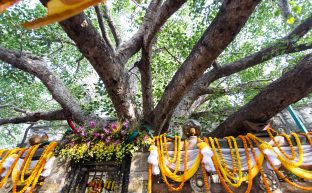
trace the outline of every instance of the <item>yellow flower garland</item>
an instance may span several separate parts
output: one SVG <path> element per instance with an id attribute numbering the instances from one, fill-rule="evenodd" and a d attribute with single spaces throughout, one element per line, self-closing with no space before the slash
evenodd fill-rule
<path id="1" fill-rule="evenodd" d="M 216 143 L 218 150 L 219 155 L 221 160 L 221 164 L 225 171 L 226 171 L 226 175 L 233 180 L 238 180 L 242 178 L 241 165 L 240 161 L 239 161 L 238 165 L 239 163 L 239 169 L 238 169 L 240 173 L 239 174 L 239 178 L 235 177 L 235 173 L 230 171 L 230 170 L 227 166 L 223 156 L 219 142 L 217 138 L 214 138 L 214 142 Z M 232 160 L 235 160 L 234 155 L 235 154 L 231 154 Z M 236 161 L 232 161 L 233 164 Z M 214 145 L 213 143 L 213 147 L 214 149 Z M 231 147 L 230 150 L 232 150 Z M 238 151 L 237 148 L 236 150 Z M 239 155 L 238 158 L 240 157 Z M 236 168 L 235 169 L 236 171 Z"/>
<path id="2" fill-rule="evenodd" d="M 24 163 L 26 161 L 25 165 L 23 165 L 25 166 L 20 168 L 22 169 L 21 176 L 21 183 L 25 183 L 25 177 L 24 179 L 25 173 L 27 174 L 31 172 L 29 171 L 28 171 L 30 164 L 34 155 L 39 147 L 39 145 L 36 145 L 32 147 L 31 150 L 28 151 L 30 151 L 28 156 L 26 156 L 28 157 L 24 159 Z M 38 167 L 39 161 L 38 161 L 35 167 L 34 168 Z M 14 178 L 13 181 L 15 180 Z"/>
<path id="3" fill-rule="evenodd" d="M 19 150 L 18 148 L 19 152 L 15 158 L 14 162 L 12 164 L 8 170 L 6 174 L 3 178 L 0 183 L 0 190 L 6 182 L 9 176 L 10 176 L 13 169 L 17 163 L 19 159 L 23 154 L 26 150 L 26 148 L 25 148 L 20 149 L 19 147 Z M 14 152 L 14 151 L 15 150 L 11 151 Z"/>
<path id="4" fill-rule="evenodd" d="M 213 164 L 218 176 L 221 183 L 228 193 L 233 193 L 233 192 L 229 187 L 225 181 L 219 169 L 219 167 L 218 167 L 215 159 L 213 155 L 212 158 L 212 160 Z M 204 140 L 206 144 L 207 142 L 208 146 L 209 147 L 210 147 L 209 144 L 208 140 L 205 136 Z"/>
<path id="5" fill-rule="evenodd" d="M 276 131 L 271 128 L 269 128 L 268 127 L 267 132 L 269 135 L 271 139 L 274 143 L 274 144 L 285 157 L 290 160 L 294 160 L 296 158 L 295 151 L 292 145 L 291 141 L 287 135 L 283 135 L 284 139 L 285 137 L 288 142 L 291 148 L 291 151 L 292 155 L 290 156 L 284 151 L 283 150 L 276 140 L 275 139 L 272 133 L 272 131 L 277 133 Z"/>
<path id="6" fill-rule="evenodd" d="M 214 154 L 214 158 L 216 161 L 217 165 L 219 168 L 224 178 L 227 183 L 234 187 L 239 187 L 243 181 L 242 174 L 242 170 L 240 166 L 239 171 L 239 176 L 238 178 L 234 178 L 229 174 L 227 172 L 225 168 L 223 167 L 218 155 L 215 145 L 214 146 L 215 140 L 213 138 L 209 137 L 209 141 Z M 230 179 L 237 181 L 237 183 L 233 183 Z"/>
<path id="7" fill-rule="evenodd" d="M 173 180 L 177 182 L 182 182 L 184 174 L 182 175 L 177 175 L 172 172 L 167 166 L 165 162 L 165 160 L 162 152 L 163 152 L 162 148 L 163 148 L 161 144 L 160 146 L 160 138 L 158 137 L 156 137 L 158 150 L 159 154 L 159 166 L 161 163 L 163 167 L 159 169 L 166 174 L 166 176 Z M 190 179 L 197 171 L 200 166 L 201 160 L 200 154 L 198 154 L 193 165 L 186 171 L 186 180 Z M 159 141 L 159 145 L 158 143 Z"/>
<path id="8" fill-rule="evenodd" d="M 231 140 L 233 141 L 236 154 L 236 157 L 239 163 L 237 164 L 241 164 L 240 162 L 240 158 L 237 145 L 236 140 L 235 138 L 231 136 L 232 137 L 225 137 L 225 138 L 227 141 L 230 149 L 230 153 L 232 162 L 232 169 L 233 167 L 232 172 L 232 173 L 234 177 L 237 173 L 237 166 L 235 157 L 232 144 Z"/>
<path id="9" fill-rule="evenodd" d="M 174 136 L 174 155 L 172 159 L 170 157 L 168 152 L 167 139 L 166 134 L 164 134 L 163 139 L 165 149 L 166 157 L 169 163 L 175 163 L 177 159 L 177 157 L 180 157 L 176 154 L 178 154 L 179 151 L 180 153 L 180 146 L 181 140 L 180 136 Z"/>
<path id="10" fill-rule="evenodd" d="M 282 156 L 278 154 L 278 152 L 271 147 L 278 156 L 278 159 L 284 164 L 290 165 L 296 167 L 300 166 L 302 164 L 303 158 L 303 152 L 300 139 L 296 133 L 292 133 L 290 134 L 294 137 L 298 147 L 298 151 L 299 157 L 297 162 L 291 162 L 290 160 L 286 159 Z"/>
<path id="11" fill-rule="evenodd" d="M 174 171 L 173 174 L 174 175 L 178 172 L 180 164 L 181 158 L 181 151 L 180 144 L 177 145 L 180 145 L 176 148 L 178 148 L 177 155 L 178 153 L 177 157 L 176 166 Z M 168 153 L 168 148 L 166 144 L 164 146 L 163 141 L 163 137 L 165 136 L 161 135 L 159 137 L 161 149 L 160 147 L 161 153 L 161 155 L 164 155 L 163 147 L 165 146 L 165 149 L 167 149 L 167 155 Z M 180 140 L 179 141 L 181 140 L 180 137 L 176 140 Z M 163 159 L 164 161 L 164 158 Z"/>
<path id="12" fill-rule="evenodd" d="M 12 174 L 13 186 L 12 193 L 17 193 L 16 189 L 18 184 L 21 183 L 24 185 L 23 189 L 18 192 L 19 193 L 24 193 L 27 189 L 27 188 L 31 186 L 31 188 L 30 193 L 34 189 L 36 185 L 44 167 L 47 160 L 48 159 L 53 156 L 53 149 L 56 147 L 57 143 L 55 142 L 51 142 L 46 148 L 42 154 L 41 154 L 40 158 L 35 166 L 32 171 L 30 176 L 25 180 L 24 177 L 25 173 L 28 169 L 31 162 L 34 154 L 38 148 L 37 146 L 33 147 L 30 151 L 31 151 L 26 161 L 25 166 L 24 168 L 20 168 L 22 169 L 15 175 Z"/>
<path id="13" fill-rule="evenodd" d="M 257 139 L 253 138 L 251 138 L 257 146 L 262 154 L 265 156 L 268 162 L 278 176 L 289 184 L 303 190 L 310 190 L 311 192 L 312 188 L 312 187 L 304 187 L 299 185 L 295 183 L 290 180 L 279 171 L 274 165 L 270 159 L 269 160 L 265 154 L 264 155 L 263 148 L 264 150 L 263 146 L 259 145 L 259 143 Z"/>
<path id="14" fill-rule="evenodd" d="M 181 182 L 181 184 L 177 187 L 175 187 L 171 186 L 169 182 L 168 182 L 166 177 L 167 177 L 165 172 L 164 165 L 163 161 L 160 161 L 159 164 L 162 176 L 164 181 L 169 189 L 173 191 L 180 191 L 183 187 L 186 180 L 187 170 L 187 164 L 188 154 L 187 156 L 188 150 L 188 143 L 186 139 L 184 142 L 185 157 L 184 155 L 184 169 L 183 176 Z M 158 148 L 160 146 L 159 139 L 157 140 L 157 144 Z M 162 151 L 158 151 L 160 156 L 162 157 L 161 153 L 160 152 Z M 161 146 L 160 148 L 162 148 Z"/>

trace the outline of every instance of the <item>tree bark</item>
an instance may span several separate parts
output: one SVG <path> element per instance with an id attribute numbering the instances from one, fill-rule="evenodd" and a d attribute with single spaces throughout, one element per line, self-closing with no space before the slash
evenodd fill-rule
<path id="1" fill-rule="evenodd" d="M 49 121 L 58 120 L 66 120 L 66 114 L 64 110 L 54 110 L 56 111 L 46 112 L 40 112 L 30 113 L 24 116 L 12 118 L 0 119 L 0 125 L 8 124 L 10 123 L 15 124 L 32 122 L 36 122 L 40 120 L 45 120 Z"/>
<path id="2" fill-rule="evenodd" d="M 46 65 L 44 60 L 28 53 L 21 52 L 23 53 L 8 50 L 0 47 L 0 60 L 1 60 L 13 66 L 14 67 L 24 71 L 33 75 L 40 79 L 50 92 L 55 100 L 60 104 L 63 109 L 70 112 L 74 116 L 76 121 L 83 122 L 88 119 L 88 115 L 83 111 L 78 103 L 60 79 L 56 76 L 51 71 Z"/>
<path id="3" fill-rule="evenodd" d="M 257 65 L 269 60 L 280 55 L 298 52 L 300 51 L 307 50 L 312 48 L 312 42 L 306 44 L 296 45 L 295 44 L 298 40 L 304 36 L 312 27 L 312 16 L 311 16 L 299 25 L 291 32 L 283 38 L 276 41 L 276 42 L 265 48 L 264 48 L 257 52 L 231 63 L 219 66 L 218 68 L 214 68 L 199 78 L 189 90 L 183 98 L 177 107 L 174 114 L 175 117 L 179 117 L 186 116 L 190 108 L 196 99 L 202 95 L 206 94 L 207 89 L 211 83 L 223 77 L 229 76 L 236 73 Z"/>
<path id="4" fill-rule="evenodd" d="M 164 94 L 152 114 L 151 114 L 149 122 L 151 122 L 155 129 L 161 130 L 166 128 L 175 108 L 192 85 L 203 73 L 232 41 L 242 28 L 260 0 L 253 1 L 251 0 L 224 0 L 218 14 L 211 24 L 204 33 L 201 39 L 197 43 L 188 57 L 181 67 L 176 73 L 166 88 Z"/>
<path id="5" fill-rule="evenodd" d="M 235 113 L 227 119 L 212 132 L 208 135 L 211 136 L 222 137 L 231 135 L 236 136 L 240 134 L 244 134 L 245 130 L 243 128 L 243 121 L 264 122 L 268 120 L 274 116 L 292 103 L 296 102 L 306 96 L 312 92 L 312 54 L 309 54 L 297 64 L 294 69 L 291 70 L 286 73 L 280 78 L 272 83 L 268 86 L 252 99 L 249 103 L 242 107 L 239 111 Z"/>

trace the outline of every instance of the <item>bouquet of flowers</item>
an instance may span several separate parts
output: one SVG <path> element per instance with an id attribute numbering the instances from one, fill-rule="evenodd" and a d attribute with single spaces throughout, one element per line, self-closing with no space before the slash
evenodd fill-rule
<path id="1" fill-rule="evenodd" d="M 115 122 L 107 124 L 105 127 L 97 127 L 95 122 L 91 121 L 88 125 L 81 126 L 77 129 L 77 133 L 72 133 L 64 136 L 64 138 L 58 146 L 55 151 L 58 156 L 62 158 L 69 158 L 77 162 L 90 161 L 107 161 L 111 160 L 122 161 L 122 160 L 126 154 L 130 154 L 144 146 L 148 145 L 151 142 L 147 135 L 143 136 L 143 132 L 130 143 L 125 143 L 125 140 L 130 136 L 132 132 L 129 127 L 129 122 Z"/>

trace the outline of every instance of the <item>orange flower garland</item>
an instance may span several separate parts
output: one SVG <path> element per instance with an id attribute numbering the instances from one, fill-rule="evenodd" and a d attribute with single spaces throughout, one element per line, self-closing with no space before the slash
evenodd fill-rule
<path id="1" fill-rule="evenodd" d="M 284 180 L 289 184 L 303 190 L 307 190 L 311 191 L 312 189 L 312 187 L 304 187 L 299 185 L 295 183 L 290 180 L 276 168 L 270 159 L 269 160 L 266 154 L 264 154 L 263 150 L 260 146 L 257 140 L 253 138 L 251 138 L 255 143 L 259 149 L 262 154 L 264 155 L 268 162 L 275 172 L 280 178 Z"/>
<path id="2" fill-rule="evenodd" d="M 147 190 L 148 193 L 152 193 L 152 166 L 150 163 L 148 166 L 148 192 Z"/>
<path id="3" fill-rule="evenodd" d="M 33 169 L 30 176 L 25 180 L 24 179 L 23 172 L 25 173 L 26 168 L 28 169 L 30 162 L 32 161 L 33 155 L 37 149 L 37 146 L 33 148 L 27 160 L 27 167 L 21 168 L 21 169 L 16 177 L 15 177 L 13 185 L 12 193 L 16 193 L 17 192 L 16 190 L 18 182 L 21 176 L 21 181 L 24 185 L 23 189 L 18 192 L 18 193 L 22 193 L 26 191 L 29 186 L 31 185 L 31 191 L 34 189 L 41 174 L 47 160 L 48 159 L 53 155 L 53 149 L 56 147 L 57 143 L 55 142 L 51 142 L 46 148 L 42 154 L 39 160 L 36 165 Z M 22 172 L 22 176 L 21 174 Z M 22 179 L 23 177 L 23 181 Z"/>
<path id="4" fill-rule="evenodd" d="M 269 128 L 268 127 L 267 132 L 269 135 L 271 139 L 274 143 L 275 145 L 279 150 L 286 158 L 290 160 L 294 160 L 296 156 L 295 153 L 295 151 L 293 147 L 290 139 L 288 138 L 285 139 L 288 141 L 288 142 L 291 148 L 291 151 L 292 155 L 290 156 L 284 151 L 283 150 L 275 139 L 271 131 L 276 132 L 276 131 L 271 128 Z M 283 135 L 284 137 L 286 136 L 284 135 Z"/>
<path id="5" fill-rule="evenodd" d="M 204 185 L 206 192 L 209 192 L 209 188 L 210 189 L 207 175 L 205 167 L 203 161 L 201 164 L 202 173 L 203 175 Z"/>
<path id="6" fill-rule="evenodd" d="M 230 153 L 232 162 L 232 167 L 233 169 L 232 174 L 235 175 L 237 174 L 237 170 L 236 161 L 234 153 L 232 144 L 231 139 L 232 139 L 235 144 L 235 141 L 236 143 L 235 138 L 231 137 L 233 138 L 229 137 L 225 137 L 225 138 L 227 141 L 230 149 Z M 237 147 L 236 150 L 237 152 Z"/>
<path id="7" fill-rule="evenodd" d="M 13 169 L 17 163 L 19 159 L 23 154 L 26 150 L 26 148 L 22 148 L 24 149 L 19 149 L 20 151 L 19 153 L 12 164 L 8 170 L 6 174 L 3 178 L 0 183 L 0 190 L 6 182 L 9 176 L 10 176 Z"/>
<path id="8" fill-rule="evenodd" d="M 22 172 L 21 170 L 21 182 L 24 183 L 25 181 L 24 177 L 26 172 L 26 174 L 30 173 L 30 171 L 28 171 L 30 164 L 35 153 L 39 147 L 39 145 L 34 145 L 36 146 L 32 146 L 29 150 L 27 155 L 24 160 L 23 165 L 21 168 Z M 38 163 L 37 163 L 35 167 L 33 168 L 36 168 Z M 17 177 L 18 178 L 19 174 Z"/>
<path id="9" fill-rule="evenodd" d="M 217 146 L 218 153 L 221 159 L 221 164 L 226 171 L 229 175 L 229 177 L 235 180 L 236 179 L 235 176 L 236 173 L 234 171 L 236 171 L 236 164 L 235 160 L 233 151 L 232 152 L 232 148 L 230 148 L 231 152 L 231 155 L 233 167 L 233 171 L 230 170 L 227 166 L 227 165 L 223 156 L 219 142 L 217 138 L 214 138 L 214 140 Z M 234 164 L 235 162 L 235 166 Z M 235 170 L 234 169 L 235 167 Z"/>
<path id="10" fill-rule="evenodd" d="M 252 153 L 258 168 L 259 168 L 259 171 L 262 177 L 264 185 L 265 185 L 265 190 L 266 188 L 267 193 L 271 193 L 271 191 L 267 180 L 265 175 L 264 174 L 263 168 L 262 168 L 261 164 L 260 164 L 255 151 L 251 140 L 247 137 L 246 138 L 247 140 L 251 149 L 251 151 Z"/>
<path id="11" fill-rule="evenodd" d="M 233 193 L 233 192 L 229 187 L 225 181 L 218 167 L 215 159 L 213 155 L 212 158 L 213 164 L 214 166 L 218 176 L 221 183 L 228 193 Z M 209 143 L 207 138 L 205 136 L 204 140 L 208 145 L 209 147 Z"/>
<path id="12" fill-rule="evenodd" d="M 243 139 L 242 140 L 245 151 L 247 161 L 248 171 L 248 182 L 247 191 L 246 189 L 245 193 L 249 193 L 251 191 L 252 185 L 252 179 L 253 181 L 251 174 L 251 165 L 250 161 L 251 162 L 248 149 L 248 145 L 246 141 L 245 136 L 241 136 L 240 134 L 239 138 Z"/>

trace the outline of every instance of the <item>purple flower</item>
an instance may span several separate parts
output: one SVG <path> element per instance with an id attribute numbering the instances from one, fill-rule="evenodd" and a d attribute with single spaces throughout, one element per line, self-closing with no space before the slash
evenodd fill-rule
<path id="1" fill-rule="evenodd" d="M 135 144 L 137 144 L 139 140 L 138 138 L 135 138 L 134 141 Z"/>
<path id="2" fill-rule="evenodd" d="M 107 134 L 107 135 L 111 133 L 110 130 L 109 130 L 105 128 L 103 128 L 103 132 L 104 130 L 105 134 Z"/>
<path id="3" fill-rule="evenodd" d="M 103 140 L 105 136 L 103 133 L 101 135 L 100 133 L 100 138 Z"/>
<path id="4" fill-rule="evenodd" d="M 99 137 L 99 133 L 95 132 L 93 134 L 94 139 L 95 138 Z"/>
<path id="5" fill-rule="evenodd" d="M 108 137 L 105 139 L 106 143 L 110 143 L 111 141 L 111 137 Z"/>
<path id="6" fill-rule="evenodd" d="M 127 133 L 125 132 L 127 131 L 123 130 L 119 133 L 123 136 Z"/>
<path id="7" fill-rule="evenodd" d="M 119 143 L 120 145 L 120 140 L 119 139 L 114 142 L 114 146 L 118 145 Z"/>
<path id="8" fill-rule="evenodd" d="M 111 126 L 112 130 L 116 130 L 117 128 L 117 127 L 116 123 L 112 123 Z"/>
<path id="9" fill-rule="evenodd" d="M 89 124 L 90 128 L 94 128 L 96 125 L 97 124 L 93 121 L 89 121 L 91 122 Z"/>
<path id="10" fill-rule="evenodd" d="M 73 140 L 69 145 L 72 147 L 76 144 L 75 143 Z"/>
<path id="11" fill-rule="evenodd" d="M 80 133 L 82 137 L 86 137 L 87 135 L 88 134 L 84 131 L 83 131 Z"/>
<path id="12" fill-rule="evenodd" d="M 80 126 L 78 129 L 78 132 L 80 132 L 84 131 L 85 127 L 84 129 L 84 126 Z"/>
<path id="13" fill-rule="evenodd" d="M 123 125 L 127 130 L 129 127 L 129 122 L 127 121 L 126 122 L 125 121 Z"/>

